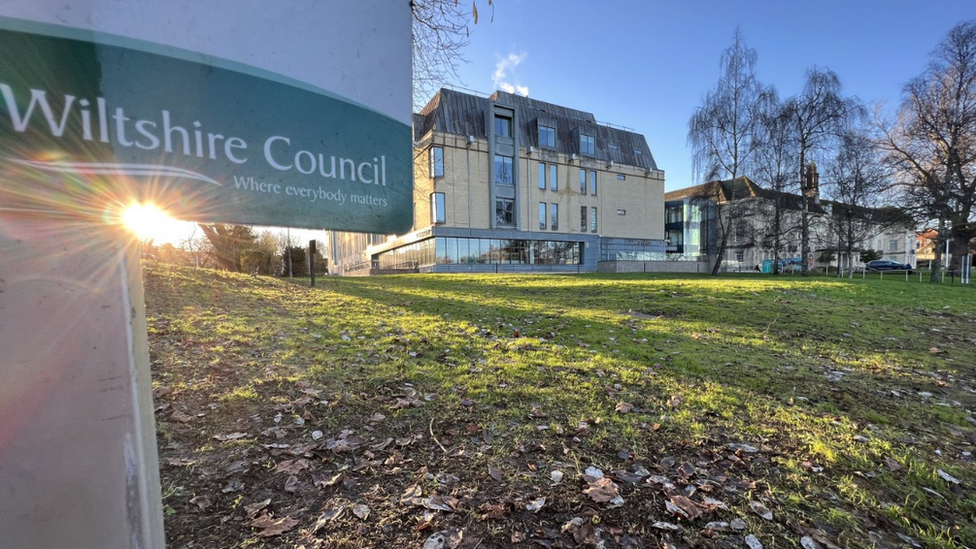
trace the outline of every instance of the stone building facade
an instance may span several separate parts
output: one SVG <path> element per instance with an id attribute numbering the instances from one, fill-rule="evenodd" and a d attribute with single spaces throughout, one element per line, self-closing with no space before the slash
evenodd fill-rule
<path id="1" fill-rule="evenodd" d="M 600 262 L 664 259 L 666 251 L 664 228 L 664 172 L 659 169 L 644 137 L 630 130 L 597 122 L 590 113 L 499 91 L 486 98 L 443 88 L 414 119 L 414 225 L 408 234 L 390 236 L 334 234 L 332 244 L 332 264 L 337 274 L 412 272 L 594 272 Z"/>

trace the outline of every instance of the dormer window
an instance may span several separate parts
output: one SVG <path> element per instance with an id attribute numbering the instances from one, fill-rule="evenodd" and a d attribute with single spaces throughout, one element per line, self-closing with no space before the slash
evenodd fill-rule
<path id="1" fill-rule="evenodd" d="M 556 144 L 556 137 L 555 139 L 556 132 L 555 128 L 547 125 L 539 124 L 539 143 L 540 147 L 555 148 Z"/>
<path id="2" fill-rule="evenodd" d="M 580 137 L 580 153 L 584 155 L 591 156 L 595 156 L 595 138 L 592 136 L 581 134 Z"/>
<path id="3" fill-rule="evenodd" d="M 505 137 L 507 138 L 512 137 L 511 126 L 512 128 L 512 118 L 496 114 L 494 118 L 494 133 L 496 137 Z"/>

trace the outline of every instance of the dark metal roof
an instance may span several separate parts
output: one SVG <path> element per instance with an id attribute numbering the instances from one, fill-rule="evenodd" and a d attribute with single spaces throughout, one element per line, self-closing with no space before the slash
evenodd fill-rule
<path id="1" fill-rule="evenodd" d="M 514 107 L 518 113 L 521 144 L 525 147 L 532 146 L 541 148 L 538 141 L 538 124 L 556 127 L 556 151 L 565 154 L 580 154 L 578 139 L 580 133 L 595 137 L 595 153 L 592 157 L 599 160 L 656 170 L 657 165 L 643 135 L 620 128 L 599 124 L 592 113 L 569 108 L 506 92 L 498 91 L 486 98 L 449 89 L 441 89 L 414 119 L 415 139 L 419 139 L 432 130 L 453 134 L 486 137 L 485 114 L 491 101 L 499 105 Z"/>
<path id="2" fill-rule="evenodd" d="M 764 189 L 744 175 L 733 180 L 711 181 L 703 184 L 665 193 L 665 201 L 686 198 L 708 199 L 721 203 L 750 198 L 759 198 L 772 201 L 778 201 L 785 209 L 802 210 L 802 197 L 799 195 Z M 809 211 L 813 213 L 826 213 L 821 205 L 812 200 L 808 204 Z"/>
<path id="3" fill-rule="evenodd" d="M 802 199 L 800 195 L 764 189 L 747 177 L 743 176 L 732 180 L 714 181 L 665 193 L 665 201 L 687 198 L 706 199 L 720 203 L 750 198 L 758 198 L 771 201 L 778 201 L 784 208 L 798 211 L 802 210 Z M 844 216 L 849 212 L 852 217 L 864 219 L 881 224 L 892 224 L 896 223 L 911 224 L 910 218 L 901 210 L 891 207 L 869 208 L 847 205 L 836 201 L 824 200 L 817 202 L 810 200 L 808 204 L 809 212 L 817 214 L 829 213 L 824 206 L 830 205 L 830 214 L 836 217 Z"/>

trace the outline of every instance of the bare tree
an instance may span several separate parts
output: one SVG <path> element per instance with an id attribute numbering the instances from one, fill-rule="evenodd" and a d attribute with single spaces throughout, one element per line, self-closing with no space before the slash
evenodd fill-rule
<path id="1" fill-rule="evenodd" d="M 944 250 L 951 228 L 955 264 L 968 254 L 969 241 L 976 235 L 976 223 L 974 207 L 976 203 L 976 20 L 954 26 L 932 54 L 932 60 L 924 73 L 909 82 L 904 89 L 904 98 L 895 122 L 878 117 L 878 123 L 889 160 L 898 172 L 908 207 L 919 218 L 936 221 L 938 230 L 931 281 L 940 281 Z"/>
<path id="2" fill-rule="evenodd" d="M 198 225 L 212 245 L 210 252 L 220 268 L 235 272 L 241 272 L 242 268 L 241 259 L 242 252 L 246 249 L 253 246 L 255 236 L 251 227 L 242 225 L 214 224 L 199 223 Z"/>
<path id="3" fill-rule="evenodd" d="M 854 127 L 840 136 L 839 148 L 827 167 L 828 183 L 825 189 L 832 201 L 828 218 L 830 232 L 836 237 L 839 265 L 845 254 L 848 259 L 848 276 L 853 278 L 853 260 L 855 252 L 860 252 L 859 245 L 900 219 L 894 211 L 876 211 L 886 190 L 890 188 L 890 174 L 883 162 L 882 153 L 867 133 L 866 127 Z"/>
<path id="4" fill-rule="evenodd" d="M 732 43 L 722 54 L 720 64 L 720 76 L 715 88 L 704 95 L 700 106 L 696 109 L 689 122 L 688 142 L 693 151 L 693 170 L 697 179 L 707 181 L 726 178 L 733 180 L 732 194 L 719 212 L 717 219 L 721 233 L 718 255 L 712 270 L 713 275 L 718 273 L 727 249 L 729 236 L 739 216 L 734 180 L 742 174 L 754 151 L 760 101 L 765 91 L 755 76 L 756 50 L 747 47 L 740 28 L 735 30 Z M 715 186 L 717 192 L 722 193 L 722 184 Z M 715 197 L 716 205 L 723 197 Z"/>
<path id="5" fill-rule="evenodd" d="M 780 102 L 774 90 L 770 90 L 765 96 L 760 111 L 761 130 L 756 141 L 754 168 L 758 178 L 769 192 L 760 203 L 760 211 L 765 220 L 763 224 L 765 228 L 761 243 L 763 247 L 773 251 L 773 273 L 779 275 L 781 258 L 785 248 L 784 241 L 792 236 L 794 226 L 788 222 L 785 215 L 788 205 L 785 199 L 796 190 L 797 184 L 794 167 L 796 156 L 795 140 L 792 134 L 793 126 L 784 105 Z"/>
<path id="6" fill-rule="evenodd" d="M 803 275 L 809 275 L 810 237 L 810 203 L 815 197 L 817 190 L 809 187 L 804 174 L 812 153 L 827 147 L 831 139 L 839 135 L 848 120 L 863 113 L 863 108 L 856 99 L 843 98 L 840 94 L 841 84 L 836 74 L 828 69 L 820 69 L 815 67 L 807 72 L 807 79 L 803 90 L 800 94 L 786 100 L 785 111 L 793 126 L 793 135 L 796 140 L 798 165 L 796 173 L 801 184 L 801 264 Z"/>
<path id="7" fill-rule="evenodd" d="M 413 18 L 412 55 L 413 63 L 413 101 L 415 109 L 421 108 L 435 91 L 448 82 L 458 80 L 457 69 L 466 61 L 463 55 L 463 49 L 469 44 L 470 28 L 469 23 L 478 24 L 480 17 L 476 0 L 462 3 L 457 0 L 412 0 L 411 7 Z M 493 0 L 486 0 L 493 19 L 494 9 Z"/>

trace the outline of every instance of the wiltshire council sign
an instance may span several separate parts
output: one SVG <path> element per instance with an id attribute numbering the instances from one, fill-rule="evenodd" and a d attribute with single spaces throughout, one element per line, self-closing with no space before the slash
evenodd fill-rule
<path id="1" fill-rule="evenodd" d="M 389 234 L 406 232 L 412 224 L 412 169 L 411 128 L 405 123 L 339 95 L 267 71 L 189 51 L 92 31 L 0 17 L 0 172 L 0 209 L 55 209 L 67 203 L 94 211 L 105 201 L 153 200 L 176 217 L 201 221 L 321 228 Z"/>

